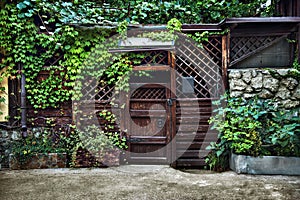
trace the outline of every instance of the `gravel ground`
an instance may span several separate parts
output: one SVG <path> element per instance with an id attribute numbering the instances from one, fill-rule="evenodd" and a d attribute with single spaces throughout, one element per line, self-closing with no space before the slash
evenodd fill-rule
<path id="1" fill-rule="evenodd" d="M 142 166 L 127 165 L 118 167 L 102 169 L 54 169 L 32 170 L 8 171 L 0 171 L 0 200 L 13 199 L 13 200 L 24 199 L 56 199 L 60 200 L 71 199 L 110 199 L 108 200 L 120 199 L 153 200 L 151 199 L 165 200 L 219 199 L 260 199 L 288 199 L 295 200 L 300 199 L 300 176 L 269 176 L 239 175 L 233 172 L 216 173 L 203 170 L 176 170 L 167 166 Z"/>

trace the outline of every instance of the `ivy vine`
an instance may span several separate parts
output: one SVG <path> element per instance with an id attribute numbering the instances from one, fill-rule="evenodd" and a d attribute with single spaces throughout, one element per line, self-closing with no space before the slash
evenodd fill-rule
<path id="1" fill-rule="evenodd" d="M 115 57 L 107 52 L 107 46 L 103 46 L 107 38 L 119 32 L 122 37 L 126 36 L 126 31 L 128 23 L 164 24 L 168 23 L 168 29 L 180 31 L 181 23 L 176 18 L 185 23 L 216 22 L 225 17 L 238 16 L 248 16 L 262 14 L 265 10 L 260 7 L 267 0 L 248 1 L 244 3 L 235 0 L 229 1 L 204 1 L 200 2 L 188 1 L 160 1 L 156 0 L 145 2 L 140 0 L 136 1 L 92 1 L 76 0 L 62 1 L 30 0 L 8 1 L 1 3 L 0 20 L 0 39 L 1 61 L 0 68 L 8 67 L 4 76 L 20 78 L 21 72 L 25 74 L 26 80 L 27 97 L 31 105 L 35 108 L 57 107 L 62 102 L 66 102 L 77 96 L 72 89 L 75 85 L 75 81 L 82 72 L 84 66 L 92 73 L 95 64 L 88 63 L 88 58 L 96 51 L 97 56 L 101 55 L 96 64 L 112 64 L 99 75 L 107 74 L 109 81 L 121 81 L 116 76 L 122 77 L 128 73 L 126 69 L 130 69 L 128 58 L 123 57 L 119 63 L 120 56 Z M 160 36 L 155 35 L 165 41 L 171 37 L 162 31 Z"/>
<path id="2" fill-rule="evenodd" d="M 109 49 L 117 46 L 118 39 L 125 39 L 128 24 L 166 24 L 170 32 L 163 31 L 155 34 L 151 33 L 143 36 L 161 40 L 174 40 L 174 31 L 180 31 L 182 23 L 190 24 L 197 23 L 215 23 L 226 17 L 272 15 L 273 10 L 260 8 L 268 0 L 249 0 L 241 2 L 237 0 L 221 1 L 212 0 L 206 1 L 193 1 L 189 0 L 167 1 L 156 0 L 146 1 L 138 0 L 125 2 L 120 0 L 111 1 L 85 0 L 6 0 L 0 2 L 0 69 L 6 68 L 6 72 L 0 75 L 0 83 L 4 76 L 12 79 L 20 78 L 22 73 L 26 76 L 27 99 L 32 106 L 37 109 L 42 109 L 50 107 L 57 107 L 63 102 L 67 102 L 72 99 L 78 99 L 82 98 L 81 88 L 89 81 L 77 81 L 92 77 L 101 84 L 114 84 L 116 92 L 123 90 L 128 91 L 128 79 L 134 65 L 138 65 L 146 55 L 129 53 L 123 54 L 112 54 Z M 109 126 L 105 133 L 117 147 L 126 148 L 125 139 L 121 137 Z M 73 135 L 69 135 L 72 141 L 72 149 L 76 147 L 77 139 L 72 139 Z M 111 115 L 104 115 L 105 110 L 100 113 L 102 118 L 114 117 Z M 199 41 L 207 37 L 200 34 L 198 37 Z M 1 95 L 0 104 L 5 100 Z M 118 32 L 119 37 L 111 37 Z"/>

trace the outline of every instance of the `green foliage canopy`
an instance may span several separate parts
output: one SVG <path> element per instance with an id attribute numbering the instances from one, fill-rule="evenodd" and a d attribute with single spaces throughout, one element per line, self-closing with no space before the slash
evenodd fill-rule
<path id="1" fill-rule="evenodd" d="M 55 107 L 61 102 L 69 101 L 74 94 L 70 88 L 74 87 L 75 82 L 83 64 L 90 52 L 97 48 L 104 61 L 112 57 L 99 42 L 103 42 L 116 31 L 121 22 L 145 24 L 165 24 L 175 17 L 182 23 L 205 23 L 218 22 L 225 17 L 256 16 L 270 14 L 270 9 L 262 9 L 262 5 L 266 0 L 239 1 L 235 0 L 227 1 L 221 0 L 199 1 L 166 1 L 154 0 L 145 2 L 140 0 L 132 1 L 95 1 L 73 0 L 66 1 L 40 0 L 7 0 L 0 4 L 1 8 L 0 15 L 0 47 L 2 60 L 0 68 L 8 67 L 6 76 L 19 77 L 22 71 L 26 76 L 28 99 L 35 108 Z M 40 73 L 46 72 L 50 72 L 38 79 Z M 19 64 L 23 65 L 23 69 L 19 68 Z"/>

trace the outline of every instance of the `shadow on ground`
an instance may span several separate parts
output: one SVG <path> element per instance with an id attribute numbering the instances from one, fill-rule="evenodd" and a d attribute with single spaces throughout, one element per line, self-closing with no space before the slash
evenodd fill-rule
<path id="1" fill-rule="evenodd" d="M 176 170 L 166 166 L 138 166 L 129 165 L 120 167 L 101 169 L 55 169 L 12 171 L 0 171 L 0 200 L 13 199 L 13 200 L 24 199 L 57 199 L 61 200 L 70 199 L 98 199 L 103 200 L 107 199 L 111 200 L 116 199 L 120 200 L 124 199 L 149 200 L 155 199 L 162 200 L 169 200 L 219 199 L 276 199 L 300 199 L 300 176 L 270 176 L 238 175 L 234 172 L 214 173 L 209 171 L 189 170 Z"/>

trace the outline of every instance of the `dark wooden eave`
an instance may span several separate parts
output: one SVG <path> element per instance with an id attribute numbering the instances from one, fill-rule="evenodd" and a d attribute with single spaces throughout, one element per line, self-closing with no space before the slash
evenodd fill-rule
<path id="1" fill-rule="evenodd" d="M 242 18 L 229 18 L 225 19 L 221 22 L 218 24 L 221 26 L 228 24 L 233 24 L 250 23 L 300 23 L 300 17 L 244 17 Z"/>
<path id="2" fill-rule="evenodd" d="M 289 27 L 296 27 L 300 22 L 300 17 L 245 17 L 241 18 L 228 18 L 224 20 L 217 24 L 182 24 L 182 32 L 191 32 L 214 31 L 216 32 L 224 30 L 227 28 L 234 29 L 238 26 L 240 27 L 263 26 L 270 27 L 279 26 L 277 27 L 283 26 L 283 30 L 291 31 Z M 151 30 L 165 30 L 167 29 L 166 25 L 155 25 L 129 24 L 128 28 L 130 29 Z M 103 26 L 99 24 L 70 24 L 84 29 L 103 28 L 115 28 L 118 24 L 111 24 L 111 26 Z"/>
<path id="3" fill-rule="evenodd" d="M 253 36 L 260 35 L 281 35 L 288 34 L 292 32 L 296 32 L 298 31 L 298 27 L 300 23 L 300 17 L 249 17 L 247 18 L 230 18 L 226 19 L 219 23 L 219 26 L 223 29 L 229 28 L 231 32 L 231 36 L 245 36 L 249 35 Z"/>
<path id="4" fill-rule="evenodd" d="M 204 31 L 222 31 L 222 28 L 218 25 L 220 24 L 183 24 L 182 27 L 182 31 L 185 32 Z"/>

